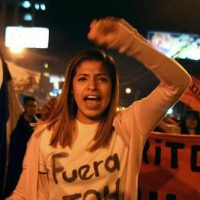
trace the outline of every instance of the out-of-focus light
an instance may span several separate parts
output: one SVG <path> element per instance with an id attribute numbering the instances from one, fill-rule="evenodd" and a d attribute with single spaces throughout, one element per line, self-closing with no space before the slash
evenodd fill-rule
<path id="1" fill-rule="evenodd" d="M 50 83 L 59 82 L 64 82 L 65 79 L 64 76 L 59 77 L 61 76 L 56 76 L 52 75 L 49 77 L 49 81 Z"/>
<path id="2" fill-rule="evenodd" d="M 53 90 L 48 94 L 51 96 L 59 96 L 57 95 L 61 94 L 62 89 L 61 91 L 60 87 L 60 83 L 64 81 L 64 77 L 57 76 L 51 75 L 49 78 L 49 83 L 53 83 Z"/>
<path id="3" fill-rule="evenodd" d="M 44 11 L 45 9 L 46 11 L 46 7 L 45 4 L 41 3 L 43 4 L 40 4 L 40 9 Z"/>
<path id="4" fill-rule="evenodd" d="M 22 7 L 27 8 L 25 9 L 29 9 L 31 6 L 31 5 L 30 1 L 26 1 L 28 0 L 22 2 Z"/>
<path id="5" fill-rule="evenodd" d="M 39 4 L 37 2 L 34 6 L 36 10 L 39 10 L 40 8 Z"/>
<path id="6" fill-rule="evenodd" d="M 23 53 L 24 49 L 23 47 L 17 46 L 12 46 L 11 48 L 10 46 L 10 51 L 15 54 L 19 54 Z"/>
<path id="7" fill-rule="evenodd" d="M 170 108 L 167 112 L 168 116 L 169 115 L 173 114 L 173 108 Z"/>
<path id="8" fill-rule="evenodd" d="M 132 92 L 131 88 L 126 88 L 125 91 L 128 95 L 129 94 Z"/>
<path id="9" fill-rule="evenodd" d="M 53 85 L 55 89 L 59 89 L 59 82 L 54 82 Z"/>
<path id="10" fill-rule="evenodd" d="M 117 113 L 119 111 L 125 110 L 127 108 L 120 106 L 122 107 L 117 107 L 116 109 Z"/>
<path id="11" fill-rule="evenodd" d="M 44 63 L 44 68 L 47 69 L 48 67 L 48 63 Z"/>
<path id="12" fill-rule="evenodd" d="M 57 96 L 57 93 L 51 92 L 50 92 L 49 93 L 50 96 L 55 96 L 53 97 Z"/>
<path id="13" fill-rule="evenodd" d="M 29 13 L 28 13 L 24 15 L 23 18 L 25 21 L 32 21 L 33 18 L 31 14 Z"/>
<path id="14" fill-rule="evenodd" d="M 57 88 L 54 88 L 50 93 L 49 91 L 49 95 L 52 96 L 59 96 L 57 95 L 61 94 L 62 90 L 61 92 L 61 89 Z"/>
<path id="15" fill-rule="evenodd" d="M 28 27 L 12 26 L 8 26 L 7 28 L 6 26 L 5 39 L 5 43 L 6 47 L 14 46 L 22 46 L 26 48 L 48 48 L 49 36 L 49 30 L 48 28 L 40 27 Z"/>
<path id="16" fill-rule="evenodd" d="M 65 77 L 61 77 L 60 80 L 62 82 L 66 81 L 65 80 Z"/>
<path id="17" fill-rule="evenodd" d="M 42 74 L 46 77 L 49 77 L 51 75 L 47 72 L 45 72 Z"/>

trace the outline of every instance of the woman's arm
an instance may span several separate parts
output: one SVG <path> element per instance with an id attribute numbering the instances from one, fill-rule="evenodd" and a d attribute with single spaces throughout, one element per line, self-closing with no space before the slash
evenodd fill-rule
<path id="1" fill-rule="evenodd" d="M 125 21 L 121 19 L 109 18 L 99 19 L 101 20 L 95 20 L 91 23 L 90 30 L 87 37 L 98 45 L 103 45 L 109 48 L 116 48 L 119 52 L 124 53 L 136 59 L 140 62 L 156 76 L 160 81 L 159 86 L 147 97 L 135 103 L 137 104 L 135 111 L 136 121 L 142 132 L 147 132 L 151 131 L 162 118 L 170 107 L 179 99 L 188 86 L 191 80 L 189 74 L 185 71 L 183 67 L 174 60 L 167 57 L 153 48 L 146 39 L 142 36 L 129 24 Z"/>

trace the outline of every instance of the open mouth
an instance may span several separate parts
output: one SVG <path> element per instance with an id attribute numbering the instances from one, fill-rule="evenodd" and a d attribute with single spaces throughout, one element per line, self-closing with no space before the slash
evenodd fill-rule
<path id="1" fill-rule="evenodd" d="M 90 95 L 85 97 L 84 96 L 84 101 L 91 101 L 96 102 L 94 101 L 98 102 L 102 100 L 101 99 L 99 96 L 94 95 Z"/>

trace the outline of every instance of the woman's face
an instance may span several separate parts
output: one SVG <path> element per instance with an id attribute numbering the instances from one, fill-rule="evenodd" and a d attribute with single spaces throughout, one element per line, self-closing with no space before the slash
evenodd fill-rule
<path id="1" fill-rule="evenodd" d="M 185 123 L 187 128 L 190 129 L 195 129 L 197 126 L 197 122 L 198 124 L 197 120 L 191 117 L 187 117 L 189 118 L 186 118 Z"/>
<path id="2" fill-rule="evenodd" d="M 75 101 L 77 105 L 77 113 L 76 118 L 80 121 L 84 123 L 92 123 L 96 122 L 100 120 L 104 112 L 108 106 L 110 102 L 111 98 L 112 86 L 112 82 L 110 77 L 106 69 L 102 64 L 101 62 L 93 60 L 85 60 L 77 67 L 75 75 L 73 78 L 72 83 L 73 93 Z"/>

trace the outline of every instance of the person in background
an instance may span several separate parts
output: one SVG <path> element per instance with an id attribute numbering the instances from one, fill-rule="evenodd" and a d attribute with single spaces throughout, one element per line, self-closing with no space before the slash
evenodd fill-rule
<path id="1" fill-rule="evenodd" d="M 61 94 L 57 100 L 55 107 L 46 121 L 41 122 L 37 127 L 29 142 L 23 164 L 23 170 L 16 189 L 8 199 L 13 200 L 17 199 L 20 200 L 24 199 L 28 200 L 45 199 L 53 200 L 58 199 L 112 199 L 133 200 L 137 200 L 138 182 L 138 178 L 144 144 L 149 135 L 152 130 L 164 116 L 169 108 L 179 99 L 190 83 L 191 79 L 187 72 L 175 61 L 163 55 L 153 48 L 132 26 L 122 19 L 110 17 L 96 20 L 91 23 L 88 35 L 88 39 L 100 46 L 103 45 L 107 48 L 113 48 L 138 60 L 160 80 L 160 84 L 147 97 L 133 103 L 127 108 L 116 113 L 116 110 L 119 105 L 119 79 L 116 64 L 113 58 L 104 51 L 99 49 L 86 50 L 80 52 L 72 58 L 67 68 L 65 79 Z"/>
<path id="2" fill-rule="evenodd" d="M 40 120 L 45 121 L 43 120 L 47 120 L 47 119 L 50 115 L 54 108 L 57 101 L 58 100 L 54 97 L 52 98 L 42 107 L 41 111 L 41 115 Z"/>
<path id="3" fill-rule="evenodd" d="M 35 115 L 36 115 L 37 107 L 38 104 L 36 99 L 34 97 L 30 96 L 24 96 L 23 101 L 24 112 L 22 114 L 19 118 L 19 119 L 15 128 L 11 134 L 9 150 L 8 165 L 6 183 L 5 192 L 5 196 L 9 196 L 16 186 L 20 175 L 22 170 L 22 164 L 26 148 L 27 143 L 33 132 L 33 128 L 31 124 L 32 123 L 36 123 L 37 121 Z"/>
<path id="4" fill-rule="evenodd" d="M 195 134 L 200 135 L 200 122 L 199 113 L 197 111 L 189 110 L 191 111 L 186 111 L 186 112 L 181 120 L 180 125 L 181 130 L 181 134 Z"/>

